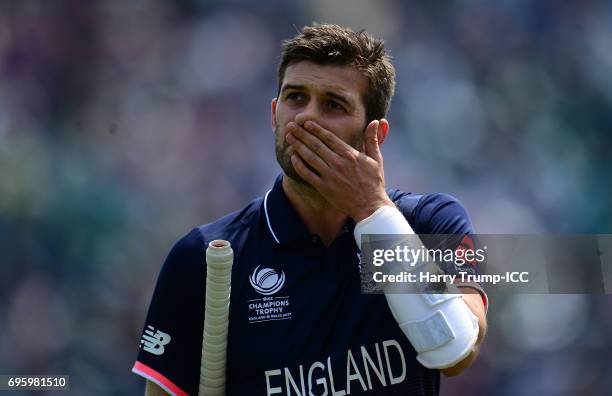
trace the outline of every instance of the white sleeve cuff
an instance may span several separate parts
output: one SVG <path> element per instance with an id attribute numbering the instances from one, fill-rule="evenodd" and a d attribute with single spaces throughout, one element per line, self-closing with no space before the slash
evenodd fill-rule
<path id="1" fill-rule="evenodd" d="M 415 234 L 408 222 L 400 211 L 394 206 L 385 205 L 377 209 L 373 214 L 357 223 L 354 232 L 354 236 L 358 247 L 361 249 L 361 243 L 362 235 L 367 234 Z"/>

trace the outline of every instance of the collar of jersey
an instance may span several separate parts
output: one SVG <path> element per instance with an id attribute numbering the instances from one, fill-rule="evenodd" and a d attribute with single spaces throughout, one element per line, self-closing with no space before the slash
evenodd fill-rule
<path id="1" fill-rule="evenodd" d="M 300 218 L 295 209 L 288 199 L 282 187 L 282 181 L 283 175 L 281 174 L 276 179 L 273 188 L 266 193 L 264 200 L 264 208 L 267 225 L 273 239 L 279 244 L 283 244 L 295 241 L 306 240 L 311 240 L 313 236 L 308 230 Z M 344 232 L 352 232 L 355 226 L 354 220 L 349 218 L 346 222 Z"/>

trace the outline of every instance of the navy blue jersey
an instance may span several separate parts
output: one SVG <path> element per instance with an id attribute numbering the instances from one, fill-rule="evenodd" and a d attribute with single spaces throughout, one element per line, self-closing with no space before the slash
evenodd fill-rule
<path id="1" fill-rule="evenodd" d="M 355 222 L 349 218 L 338 238 L 328 247 L 323 246 L 317 235 L 310 234 L 283 192 L 280 175 L 273 188 L 263 197 L 252 202 L 243 209 L 211 223 L 194 229 L 175 244 L 163 265 L 150 306 L 137 359 L 132 371 L 157 383 L 173 395 L 198 394 L 203 324 L 206 268 L 204 251 L 211 240 L 222 239 L 230 241 L 235 255 L 232 276 L 227 352 L 226 395 L 436 395 L 439 391 L 439 371 L 427 369 L 416 361 L 416 353 L 392 316 L 383 295 L 365 295 L 360 293 L 359 252 L 353 237 Z M 462 236 L 472 234 L 472 226 L 465 210 L 457 200 L 446 194 L 414 194 L 388 189 L 388 194 L 402 212 L 417 234 L 454 234 Z"/>

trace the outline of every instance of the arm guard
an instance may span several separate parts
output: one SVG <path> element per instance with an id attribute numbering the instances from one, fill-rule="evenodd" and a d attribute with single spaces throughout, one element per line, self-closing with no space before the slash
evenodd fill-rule
<path id="1" fill-rule="evenodd" d="M 469 355 L 475 345 L 479 331 L 477 318 L 466 305 L 459 290 L 455 287 L 457 294 L 441 293 L 410 293 L 402 294 L 384 293 L 392 314 L 418 354 L 417 359 L 424 367 L 435 369 L 442 369 L 453 366 Z M 394 234 L 413 235 L 414 232 L 400 211 L 391 206 L 382 206 L 369 217 L 356 224 L 354 234 L 357 244 L 361 249 L 361 235 L 366 234 Z M 414 267 L 404 266 L 405 271 L 413 271 L 418 268 L 423 271 L 424 263 L 419 263 Z M 410 243 L 407 238 L 405 242 Z M 410 241 L 414 240 L 413 236 Z"/>

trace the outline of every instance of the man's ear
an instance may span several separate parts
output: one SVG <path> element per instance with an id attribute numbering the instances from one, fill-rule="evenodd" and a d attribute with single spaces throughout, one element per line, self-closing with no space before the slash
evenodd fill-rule
<path id="1" fill-rule="evenodd" d="M 276 129 L 277 125 L 276 116 L 277 98 L 273 98 L 271 102 L 271 121 L 272 131 L 274 132 Z"/>
<path id="2" fill-rule="evenodd" d="M 385 119 L 383 118 L 379 120 L 379 127 L 377 131 L 377 138 L 379 145 L 382 145 L 388 134 L 389 130 L 389 122 Z"/>

